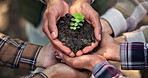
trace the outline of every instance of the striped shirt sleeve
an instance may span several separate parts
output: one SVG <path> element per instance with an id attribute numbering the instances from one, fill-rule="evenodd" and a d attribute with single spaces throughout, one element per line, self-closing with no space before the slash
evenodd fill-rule
<path id="1" fill-rule="evenodd" d="M 0 65 L 3 66 L 8 66 L 14 68 L 21 68 L 33 70 L 37 67 L 35 67 L 36 61 L 37 58 L 41 48 L 42 48 L 42 46 L 36 45 L 26 42 L 23 41 L 19 39 L 13 39 L 8 36 L 6 36 L 0 33 Z"/>

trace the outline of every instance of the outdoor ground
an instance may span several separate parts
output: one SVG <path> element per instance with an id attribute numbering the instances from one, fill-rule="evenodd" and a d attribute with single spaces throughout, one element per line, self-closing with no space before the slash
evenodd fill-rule
<path id="1" fill-rule="evenodd" d="M 0 32 L 1 32 L 12 37 L 16 37 L 21 39 L 23 40 L 27 40 L 27 37 L 26 37 L 24 29 L 25 29 L 25 21 L 20 14 L 17 8 L 16 1 L 14 0 L 0 0 Z M 22 69 L 13 69 L 1 66 L 0 67 L 0 78 L 18 78 L 23 75 L 28 74 L 29 74 L 29 71 Z M 140 76 L 139 71 L 135 70 L 128 70 L 124 71 L 121 71 L 128 76 L 130 77 L 128 78 L 140 78 Z M 113 64 L 119 69 L 120 69 L 120 64 L 116 62 L 117 63 L 113 62 L 110 62 Z M 148 19 L 148 18 L 144 18 L 147 19 Z M 144 77 L 147 78 L 148 78 L 148 77 Z M 112 0 L 108 0 L 110 1 Z M 147 76 L 146 74 L 145 76 Z"/>

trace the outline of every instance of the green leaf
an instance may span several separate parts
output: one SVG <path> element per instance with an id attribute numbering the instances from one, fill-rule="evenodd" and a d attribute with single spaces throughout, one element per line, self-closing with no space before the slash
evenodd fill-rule
<path id="1" fill-rule="evenodd" d="M 81 22 L 84 22 L 84 20 L 81 20 Z"/>
<path id="2" fill-rule="evenodd" d="M 70 29 L 76 30 L 76 27 L 70 27 Z"/>
<path id="3" fill-rule="evenodd" d="M 78 26 L 78 23 L 74 23 L 74 26 Z"/>
<path id="4" fill-rule="evenodd" d="M 80 21 L 79 19 L 75 19 L 75 20 L 78 24 Z"/>
<path id="5" fill-rule="evenodd" d="M 79 29 L 81 27 L 76 27 Z"/>
<path id="6" fill-rule="evenodd" d="M 74 18 L 78 19 L 83 20 L 85 16 L 83 14 L 79 13 L 75 13 L 73 14 Z"/>
<path id="7" fill-rule="evenodd" d="M 83 24 L 82 23 L 78 23 L 78 25 L 83 26 Z"/>
<path id="8" fill-rule="evenodd" d="M 70 25 L 73 26 L 76 24 L 72 22 L 71 21 Z"/>
<path id="9" fill-rule="evenodd" d="M 75 18 L 71 18 L 71 21 L 75 21 Z"/>

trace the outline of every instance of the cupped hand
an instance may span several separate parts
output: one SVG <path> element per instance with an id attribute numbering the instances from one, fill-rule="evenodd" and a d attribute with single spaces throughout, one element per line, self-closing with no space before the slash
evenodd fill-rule
<path id="1" fill-rule="evenodd" d="M 93 68 L 95 65 L 104 61 L 106 61 L 106 59 L 105 58 L 101 56 L 96 54 L 88 55 L 84 55 L 77 57 L 73 58 L 61 53 L 60 56 L 64 62 L 72 67 L 80 69 L 87 69 L 91 71 L 93 70 Z"/>
<path id="2" fill-rule="evenodd" d="M 48 0 L 46 1 L 47 5 L 47 6 L 46 10 L 44 14 L 43 21 L 43 30 L 44 32 L 48 37 L 53 45 L 62 51 L 66 54 L 69 55 L 71 52 L 71 50 L 67 47 L 62 44 L 62 42 L 61 42 L 57 39 L 58 35 L 58 30 L 56 25 L 56 21 L 62 16 L 64 16 L 67 12 L 68 14 L 69 8 L 69 7 L 67 3 L 63 0 Z"/>
<path id="3" fill-rule="evenodd" d="M 95 36 L 96 40 L 96 43 L 94 43 L 90 46 L 86 47 L 81 51 L 77 52 L 77 54 L 75 55 L 79 56 L 85 53 L 87 53 L 93 50 L 98 44 L 98 43 L 101 39 L 101 30 L 102 32 L 100 21 L 98 21 L 99 19 L 99 15 L 91 6 L 87 1 L 88 0 L 77 0 L 73 1 L 73 2 L 70 8 L 70 12 L 73 16 L 74 13 L 80 13 L 84 15 L 85 15 L 85 20 L 93 25 L 94 29 Z"/>

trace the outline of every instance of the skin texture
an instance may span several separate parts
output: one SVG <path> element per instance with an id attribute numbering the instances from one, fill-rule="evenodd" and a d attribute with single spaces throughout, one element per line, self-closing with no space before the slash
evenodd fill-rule
<path id="1" fill-rule="evenodd" d="M 36 66 L 45 68 L 49 67 L 58 63 L 58 62 L 53 51 L 52 52 L 53 45 L 52 44 L 48 44 L 48 45 L 42 47 L 39 54 L 37 58 L 37 61 Z"/>
<path id="2" fill-rule="evenodd" d="M 53 45 L 58 49 L 64 52 L 65 54 L 70 55 L 71 52 L 72 53 L 70 49 L 67 47 L 63 45 L 62 44 L 57 38 L 58 36 L 58 32 L 56 24 L 56 22 L 60 17 L 65 15 L 65 14 L 69 12 L 69 7 L 67 3 L 63 0 L 49 0 L 45 2 L 47 3 L 47 5 L 46 12 L 45 10 L 43 21 L 44 21 L 43 24 L 43 30 L 44 32 L 48 37 Z M 71 56 L 74 56 L 74 52 L 73 54 L 71 54 Z"/>
<path id="3" fill-rule="evenodd" d="M 72 14 L 76 13 L 80 13 L 84 15 L 85 15 L 85 20 L 92 24 L 94 28 L 95 37 L 96 39 L 96 43 L 92 43 L 92 45 L 90 46 L 85 47 L 82 51 L 78 51 L 76 55 L 79 56 L 85 53 L 87 53 L 93 50 L 98 44 L 98 43 L 101 39 L 101 28 L 102 30 L 101 25 L 99 20 L 98 22 L 99 18 L 99 14 L 93 9 L 89 3 L 89 2 L 86 1 L 88 0 L 75 0 L 71 3 L 73 4 L 70 6 L 70 13 Z"/>
<path id="4" fill-rule="evenodd" d="M 41 71 L 49 77 L 47 78 L 90 78 L 91 74 L 90 72 L 85 70 L 86 71 L 81 71 L 73 68 L 65 64 L 59 63 L 51 67 L 46 69 L 43 71 Z"/>
<path id="5" fill-rule="evenodd" d="M 105 58 L 101 56 L 96 54 L 88 55 L 83 55 L 78 57 L 72 58 L 64 54 L 60 53 L 60 56 L 64 62 L 72 67 L 79 69 L 86 69 L 92 71 L 94 66 L 99 63 L 105 61 L 107 60 Z"/>
<path id="6" fill-rule="evenodd" d="M 103 33 L 102 36 L 102 40 L 100 46 L 96 52 L 94 53 L 96 53 L 103 56 L 104 57 L 109 60 L 118 61 L 120 61 L 120 42 L 119 42 L 114 39 L 109 35 L 105 33 Z"/>
<path id="7" fill-rule="evenodd" d="M 47 8 L 44 14 L 43 25 L 44 23 L 43 28 L 43 30 L 46 35 L 47 35 L 51 42 L 55 47 L 55 48 L 72 57 L 74 57 L 75 55 L 69 48 L 63 45 L 62 44 L 57 38 L 58 36 L 58 30 L 56 25 L 56 21 L 62 16 L 63 16 L 67 13 L 68 13 L 72 14 L 76 12 L 81 13 L 85 15 L 85 20 L 86 20 L 92 24 L 94 28 L 94 31 L 96 39 L 96 43 L 92 43 L 92 45 L 90 46 L 85 47 L 84 49 L 77 52 L 76 56 L 81 56 L 82 54 L 87 53 L 93 50 L 98 44 L 101 39 L 101 28 L 102 30 L 101 25 L 99 20 L 98 22 L 99 18 L 99 15 L 90 5 L 91 0 L 74 0 L 72 1 L 72 5 L 69 7 L 67 3 L 63 0 L 46 0 L 47 6 Z"/>

